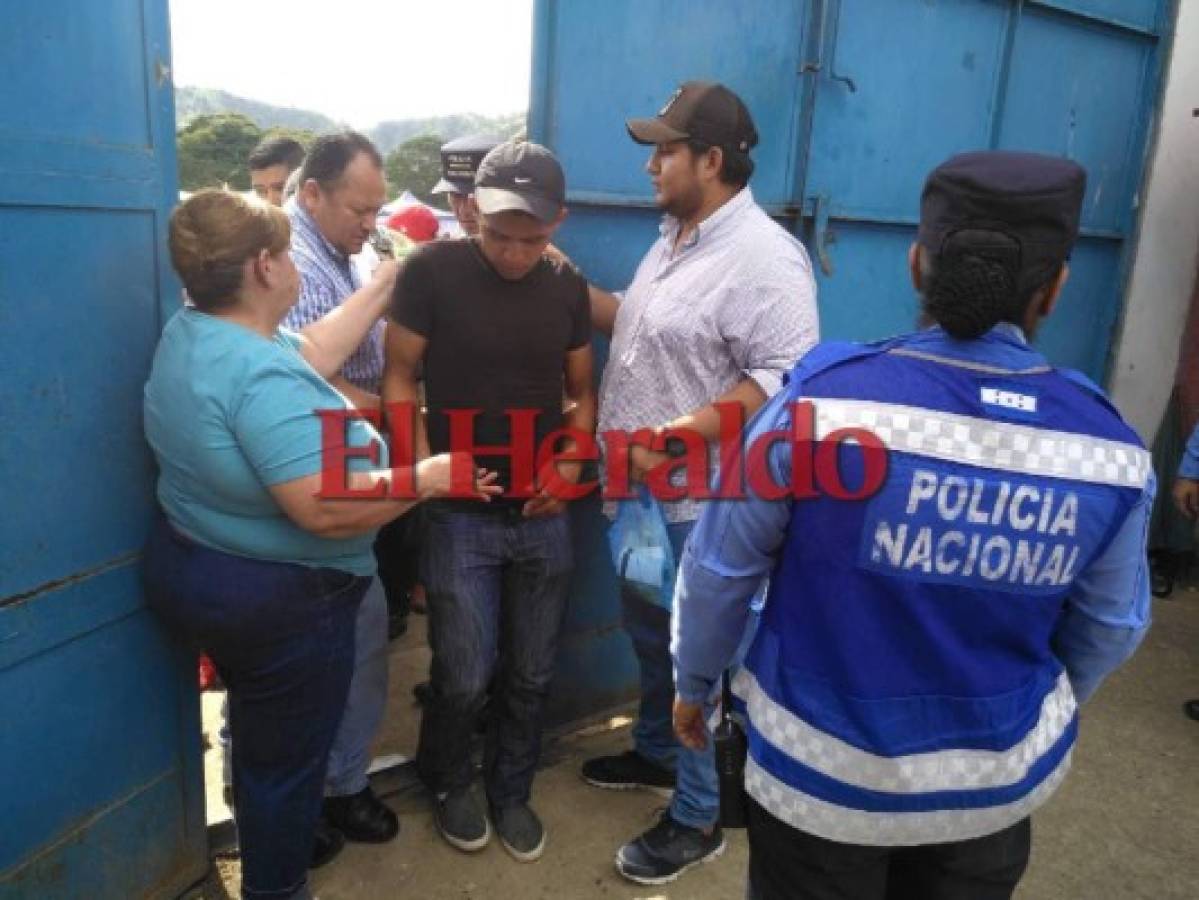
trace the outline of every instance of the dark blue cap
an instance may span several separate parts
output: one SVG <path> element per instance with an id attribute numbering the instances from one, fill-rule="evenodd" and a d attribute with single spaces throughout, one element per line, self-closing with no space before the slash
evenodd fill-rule
<path id="1" fill-rule="evenodd" d="M 958 154 L 936 168 L 928 177 L 922 195 L 918 242 L 934 254 L 985 247 L 1004 235 L 1018 246 L 1018 258 L 1012 261 L 1018 277 L 1037 276 L 1068 258 L 1079 233 L 1081 209 L 1086 187 L 1086 171 L 1072 160 L 1031 153 L 1004 151 L 985 151 Z"/>
<path id="2" fill-rule="evenodd" d="M 482 160 L 500 141 L 488 135 L 482 134 L 472 134 L 449 141 L 440 148 L 442 178 L 434 187 L 431 193 L 454 193 L 466 195 L 472 194 L 474 190 L 474 176 Z"/>

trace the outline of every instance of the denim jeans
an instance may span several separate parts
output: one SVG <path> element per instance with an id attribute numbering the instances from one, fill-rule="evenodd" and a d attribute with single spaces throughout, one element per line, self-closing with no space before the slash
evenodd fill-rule
<path id="1" fill-rule="evenodd" d="M 637 593 L 621 588 L 623 624 L 632 641 L 639 664 L 641 688 L 637 720 L 633 728 L 634 746 L 638 753 L 652 762 L 676 772 L 676 787 L 669 812 L 674 820 L 689 827 L 706 828 L 715 823 L 719 813 L 719 786 L 715 766 L 712 740 L 703 751 L 688 750 L 679 744 L 673 732 L 672 711 L 674 696 L 673 664 L 670 652 L 670 610 L 644 600 Z M 676 561 L 681 559 L 683 547 L 695 523 L 681 521 L 667 526 Z M 711 706 L 705 708 L 705 719 L 710 716 Z"/>
<path id="2" fill-rule="evenodd" d="M 384 587 L 380 578 L 376 577 L 364 595 L 356 616 L 354 667 L 344 710 L 329 757 L 325 791 L 327 796 L 351 796 L 368 787 L 367 770 L 371 760 L 370 750 L 382 721 L 387 699 L 389 663 L 388 609 Z"/>
<path id="3" fill-rule="evenodd" d="M 388 608 L 381 578 L 375 578 L 366 592 L 356 615 L 354 669 L 344 710 L 329 758 L 325 791 L 328 796 L 351 796 L 368 787 L 367 771 L 371 760 L 370 749 L 382 720 L 387 698 L 389 661 L 387 628 Z M 232 753 L 228 714 L 228 696 L 222 702 L 218 741 L 221 748 L 223 784 L 232 785 Z"/>
<path id="4" fill-rule="evenodd" d="M 431 669 L 432 698 L 423 712 L 417 758 L 418 771 L 430 790 L 439 795 L 468 785 L 472 777 L 470 750 L 472 732 L 492 684 L 484 765 L 484 781 L 489 802 L 500 807 L 527 802 L 540 750 L 543 710 L 554 668 L 558 640 L 565 613 L 573 558 L 568 516 L 523 518 L 518 507 L 471 508 L 460 502 L 431 505 L 427 510 L 421 574 L 427 593 L 429 640 L 433 653 Z"/>
<path id="5" fill-rule="evenodd" d="M 669 813 L 675 821 L 694 828 L 709 828 L 719 817 L 719 784 L 715 767 L 713 742 L 710 738 L 704 750 L 694 751 L 681 747 L 673 731 L 674 672 L 670 650 L 671 632 L 671 611 L 652 603 L 621 587 L 623 624 L 632 641 L 640 670 L 641 692 L 637 720 L 633 728 L 634 746 L 638 753 L 650 761 L 676 772 L 676 785 Z M 667 528 L 677 566 L 695 521 L 668 524 Z M 739 645 L 733 664 L 739 666 L 755 634 L 761 599 L 760 595 L 751 606 L 754 612 Z M 704 707 L 704 721 L 711 722 L 716 708 L 716 694 Z"/>
<path id="6" fill-rule="evenodd" d="M 148 604 L 184 639 L 208 653 L 228 688 L 230 729 L 232 733 L 234 803 L 240 838 L 243 898 L 290 898 L 307 896 L 307 875 L 329 752 L 344 708 L 353 666 L 355 613 L 371 579 L 335 570 L 249 559 L 204 547 L 178 534 L 161 517 L 152 530 L 143 561 Z"/>

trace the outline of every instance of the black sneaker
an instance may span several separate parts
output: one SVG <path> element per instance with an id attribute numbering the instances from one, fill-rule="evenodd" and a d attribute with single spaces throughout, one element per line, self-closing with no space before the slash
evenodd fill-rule
<path id="1" fill-rule="evenodd" d="M 309 869 L 317 869 L 327 864 L 341 852 L 345 845 L 345 839 L 340 831 L 323 821 L 319 821 L 314 836 L 314 843 L 309 865 Z"/>
<path id="2" fill-rule="evenodd" d="M 469 787 L 458 789 L 436 799 L 434 810 L 434 819 L 439 832 L 453 846 L 466 852 L 473 852 L 483 849 L 491 839 L 491 826 Z"/>
<path id="3" fill-rule="evenodd" d="M 504 848 L 519 862 L 532 862 L 540 858 L 544 851 L 546 840 L 546 833 L 543 825 L 532 809 L 526 803 L 503 807 L 492 807 L 492 818 L 497 833 Z"/>
<path id="4" fill-rule="evenodd" d="M 648 760 L 634 750 L 629 750 L 619 755 L 599 757 L 584 762 L 581 773 L 584 781 L 600 788 L 615 790 L 647 789 L 667 798 L 673 793 L 676 780 L 675 773 Z"/>
<path id="5" fill-rule="evenodd" d="M 642 885 L 660 885 L 674 881 L 686 870 L 716 858 L 724 852 L 726 845 L 718 823 L 709 836 L 701 830 L 675 822 L 666 810 L 657 824 L 642 835 L 619 850 L 616 860 L 616 869 L 626 878 Z"/>

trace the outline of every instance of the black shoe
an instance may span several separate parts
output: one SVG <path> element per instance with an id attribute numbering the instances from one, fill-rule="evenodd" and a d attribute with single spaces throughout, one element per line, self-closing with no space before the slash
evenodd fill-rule
<path id="1" fill-rule="evenodd" d="M 324 798 L 323 812 L 327 821 L 350 841 L 368 843 L 382 843 L 392 840 L 399 832 L 399 820 L 395 813 L 378 799 L 369 786 L 355 795 Z"/>
<path id="2" fill-rule="evenodd" d="M 501 843 L 513 858 L 521 862 L 532 862 L 540 858 L 544 851 L 546 840 L 546 833 L 543 825 L 532 809 L 526 803 L 503 807 L 492 807 L 491 816 Z"/>
<path id="3" fill-rule="evenodd" d="M 483 849 L 491 839 L 491 826 L 469 787 L 457 789 L 435 799 L 434 816 L 436 827 L 449 844 L 466 852 L 474 852 Z"/>
<path id="4" fill-rule="evenodd" d="M 700 830 L 675 822 L 667 810 L 658 823 L 638 838 L 621 848 L 616 859 L 616 869 L 626 878 L 642 885 L 659 885 L 674 881 L 686 870 L 716 858 L 724 852 L 726 845 L 718 823 L 709 835 Z"/>
<path id="5" fill-rule="evenodd" d="M 622 754 L 594 758 L 584 763 L 581 773 L 584 780 L 588 783 L 601 788 L 613 790 L 630 790 L 644 788 L 666 797 L 670 796 L 674 789 L 676 780 L 675 773 L 651 762 L 632 749 Z"/>
<path id="6" fill-rule="evenodd" d="M 1193 720 L 1199 720 L 1199 699 L 1186 701 L 1183 706 L 1185 714 Z"/>
<path id="7" fill-rule="evenodd" d="M 314 869 L 320 868 L 334 859 L 345 846 L 345 839 L 341 833 L 322 820 L 317 825 L 309 868 Z"/>

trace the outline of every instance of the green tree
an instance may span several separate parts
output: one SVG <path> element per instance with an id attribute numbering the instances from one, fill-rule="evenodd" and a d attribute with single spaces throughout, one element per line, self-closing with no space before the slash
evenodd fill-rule
<path id="1" fill-rule="evenodd" d="M 440 148 L 444 141 L 438 134 L 424 134 L 405 141 L 385 158 L 385 172 L 393 193 L 408 190 L 424 203 L 431 203 L 434 199 L 431 191 L 441 176 Z"/>
<path id="2" fill-rule="evenodd" d="M 251 120 L 241 114 L 218 114 L 197 117 L 176 135 L 180 186 L 185 190 L 195 190 L 206 187 L 221 187 L 226 185 L 236 190 L 249 190 L 250 184 L 246 160 L 249 154 L 263 136 L 262 130 Z"/>

